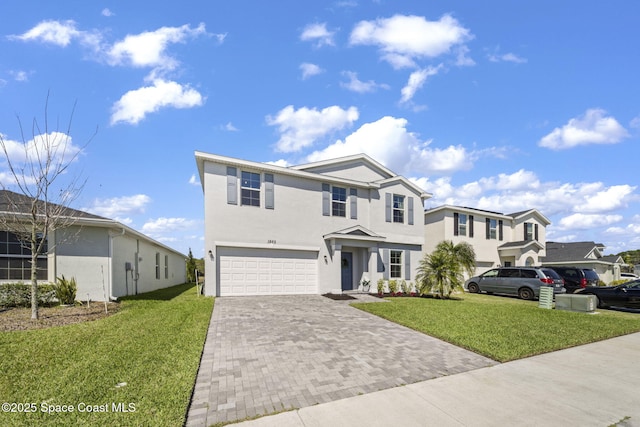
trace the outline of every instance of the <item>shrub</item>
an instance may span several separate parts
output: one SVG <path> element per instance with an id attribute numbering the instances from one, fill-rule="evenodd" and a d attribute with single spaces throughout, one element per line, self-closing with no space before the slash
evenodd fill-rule
<path id="1" fill-rule="evenodd" d="M 410 292 L 410 289 L 407 284 L 406 280 L 402 280 L 401 283 L 401 289 L 402 293 L 407 294 L 411 293 Z"/>
<path id="2" fill-rule="evenodd" d="M 55 285 L 55 293 L 56 297 L 61 304 L 71 305 L 75 303 L 76 296 L 77 290 L 77 286 L 76 279 L 73 277 L 67 280 L 63 275 L 57 278 L 57 281 Z"/>
<path id="3" fill-rule="evenodd" d="M 383 294 L 384 292 L 385 284 L 383 279 L 379 279 L 377 282 L 377 290 L 378 294 Z"/>
<path id="4" fill-rule="evenodd" d="M 31 303 L 31 285 L 20 282 L 15 283 L 6 283 L 0 284 L 0 306 L 9 307 L 30 307 Z M 41 306 L 52 305 L 55 296 L 54 285 L 48 284 L 38 284 L 38 305 Z"/>
<path id="5" fill-rule="evenodd" d="M 613 281 L 607 286 L 616 286 L 625 283 L 629 282 L 629 280 L 626 280 L 623 279 L 619 280 Z M 599 283 L 599 286 L 606 286 L 604 285 L 600 285 Z"/>
<path id="6" fill-rule="evenodd" d="M 393 295 L 395 295 L 396 294 L 398 289 L 398 285 L 396 280 L 390 280 L 388 285 L 389 289 L 389 292 Z"/>

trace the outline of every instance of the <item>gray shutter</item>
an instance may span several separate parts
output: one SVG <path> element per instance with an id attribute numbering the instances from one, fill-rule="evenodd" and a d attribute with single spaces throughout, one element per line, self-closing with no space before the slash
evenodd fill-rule
<path id="1" fill-rule="evenodd" d="M 392 197 L 391 193 L 386 193 L 385 196 L 385 221 L 387 222 L 391 222 L 392 206 Z"/>
<path id="2" fill-rule="evenodd" d="M 330 185 L 328 184 L 322 184 L 322 212 L 323 216 L 330 216 Z"/>
<path id="3" fill-rule="evenodd" d="M 499 229 L 499 240 L 502 241 L 503 239 L 503 221 L 501 220 L 500 219 L 498 223 Z"/>
<path id="4" fill-rule="evenodd" d="M 469 226 L 469 237 L 472 238 L 474 237 L 474 217 L 473 215 L 469 215 L 469 222 L 468 220 Z"/>
<path id="5" fill-rule="evenodd" d="M 538 233 L 538 224 L 534 224 L 534 237 L 537 242 L 539 238 Z"/>
<path id="6" fill-rule="evenodd" d="M 227 203 L 237 205 L 238 201 L 237 200 L 238 196 L 237 187 L 237 169 L 234 167 L 227 167 Z"/>
<path id="7" fill-rule="evenodd" d="M 411 253 L 409 250 L 405 250 L 404 253 L 405 260 L 404 264 L 405 270 L 405 279 L 407 280 L 411 280 L 411 265 L 410 258 Z"/>
<path id="8" fill-rule="evenodd" d="M 274 209 L 274 174 L 265 174 L 264 180 L 265 182 L 265 209 Z"/>
<path id="9" fill-rule="evenodd" d="M 383 270 L 383 279 L 388 281 L 389 277 L 389 249 L 384 249 L 382 250 Z"/>
<path id="10" fill-rule="evenodd" d="M 490 233 L 490 222 L 491 222 L 490 218 L 486 218 L 485 220 L 486 226 L 486 239 L 490 239 L 491 238 Z"/>
<path id="11" fill-rule="evenodd" d="M 357 189 L 351 187 L 350 192 L 350 218 L 353 219 L 357 219 Z"/>
<path id="12" fill-rule="evenodd" d="M 412 197 L 408 197 L 408 224 L 410 225 L 414 225 L 414 198 Z"/>
<path id="13" fill-rule="evenodd" d="M 454 213 L 454 228 L 453 232 L 454 236 L 458 236 L 459 232 L 459 215 L 458 213 Z"/>
<path id="14" fill-rule="evenodd" d="M 527 228 L 528 223 L 524 223 L 524 235 L 523 240 L 526 241 L 528 240 L 527 231 L 528 226 Z"/>

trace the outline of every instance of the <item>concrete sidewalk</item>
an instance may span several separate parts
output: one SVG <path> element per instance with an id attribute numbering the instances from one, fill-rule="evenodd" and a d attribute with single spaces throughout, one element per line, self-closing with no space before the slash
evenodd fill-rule
<path id="1" fill-rule="evenodd" d="M 381 426 L 593 426 L 640 426 L 640 333 L 625 336 L 485 368 L 304 408 L 237 424 L 244 427 Z"/>

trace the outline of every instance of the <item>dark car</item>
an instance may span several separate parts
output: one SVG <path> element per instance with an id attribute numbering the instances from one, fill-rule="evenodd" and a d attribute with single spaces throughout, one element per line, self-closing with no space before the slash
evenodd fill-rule
<path id="1" fill-rule="evenodd" d="M 640 279 L 639 279 L 616 286 L 602 287 L 589 287 L 580 289 L 575 293 L 594 295 L 597 297 L 597 306 L 601 308 L 614 307 L 619 307 L 635 309 L 640 309 Z"/>
<path id="2" fill-rule="evenodd" d="M 465 286 L 470 293 L 485 292 L 491 293 L 516 295 L 523 299 L 531 300 L 535 298 L 539 297 L 540 288 L 546 286 L 553 287 L 554 294 L 567 292 L 563 286 L 563 281 L 561 277 L 552 270 L 547 268 L 533 267 L 503 267 L 489 270 L 482 274 L 471 278 L 465 282 Z"/>
<path id="3" fill-rule="evenodd" d="M 577 267 L 555 266 L 549 266 L 546 268 L 550 268 L 557 272 L 565 281 L 564 287 L 566 288 L 567 293 L 574 293 L 579 289 L 593 286 L 597 286 L 600 279 L 597 273 L 592 269 L 586 269 Z"/>

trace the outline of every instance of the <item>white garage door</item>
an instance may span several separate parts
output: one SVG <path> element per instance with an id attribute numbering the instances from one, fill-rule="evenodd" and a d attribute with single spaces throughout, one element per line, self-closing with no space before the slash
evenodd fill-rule
<path id="1" fill-rule="evenodd" d="M 246 295 L 317 294 L 317 252 L 262 249 L 228 248 L 218 248 L 219 287 L 221 296 Z"/>

